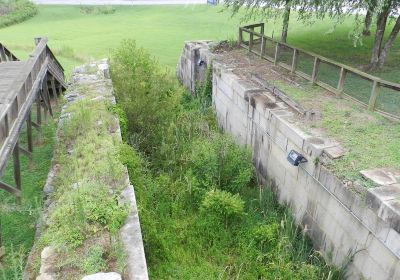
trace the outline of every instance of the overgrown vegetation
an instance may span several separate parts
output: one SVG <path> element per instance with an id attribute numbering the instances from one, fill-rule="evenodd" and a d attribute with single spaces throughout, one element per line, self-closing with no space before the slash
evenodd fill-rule
<path id="1" fill-rule="evenodd" d="M 70 104 L 65 113 L 67 117 L 62 118 L 62 127 L 59 131 L 59 138 L 55 152 L 55 159 L 58 166 L 53 183 L 55 190 L 51 197 L 55 204 L 49 211 L 45 229 L 34 249 L 36 263 L 30 268 L 37 273 L 40 263 L 39 253 L 46 246 L 53 246 L 57 252 L 57 266 L 62 279 L 77 279 L 83 275 L 103 271 L 116 271 L 124 275 L 125 265 L 125 255 L 121 247 L 118 233 L 129 212 L 128 205 L 120 202 L 120 192 L 126 185 L 123 166 L 119 159 L 119 144 L 117 130 L 118 123 L 113 112 L 113 107 L 110 102 L 105 99 L 91 100 L 98 95 L 88 86 L 79 86 L 68 89 L 84 93 L 85 98 Z"/>
<path id="2" fill-rule="evenodd" d="M 219 132 L 211 109 L 205 103 L 185 92 L 170 79 L 169 75 L 161 71 L 158 65 L 143 49 L 137 48 L 133 41 L 125 41 L 113 54 L 111 68 L 117 102 L 122 109 L 119 113 L 122 123 L 127 124 L 124 138 L 130 145 L 123 145 L 120 152 L 121 161 L 126 164 L 137 195 L 146 254 L 151 278 L 158 279 L 343 279 L 343 271 L 326 264 L 317 251 L 313 250 L 309 240 L 295 224 L 288 209 L 279 205 L 270 189 L 259 186 L 253 174 L 250 151 L 236 145 L 230 137 Z"/>
<path id="3" fill-rule="evenodd" d="M 18 23 L 22 22 L 36 15 L 38 11 L 37 7 L 31 1 L 25 0 L 0 0 L 0 28 L 12 25 Z"/>

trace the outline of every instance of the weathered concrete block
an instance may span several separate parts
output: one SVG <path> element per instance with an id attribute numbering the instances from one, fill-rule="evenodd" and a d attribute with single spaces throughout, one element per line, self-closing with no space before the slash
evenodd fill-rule
<path id="1" fill-rule="evenodd" d="M 224 80 L 220 79 L 217 80 L 217 85 L 220 93 L 223 93 L 225 95 L 233 102 L 233 91 L 231 87 L 224 82 Z"/>
<path id="2" fill-rule="evenodd" d="M 374 261 L 374 263 L 376 263 L 375 267 L 381 267 L 383 271 L 387 272 L 390 276 L 391 273 L 393 275 L 395 271 L 394 270 L 395 264 L 399 261 L 397 257 L 389 251 L 387 249 L 383 244 L 382 242 L 381 242 L 371 235 L 370 235 L 366 245 L 366 248 L 370 256 Z M 390 278 L 385 278 L 388 279 Z"/>
<path id="3" fill-rule="evenodd" d="M 240 96 L 243 98 L 245 98 L 246 94 L 248 91 L 256 90 L 260 90 L 262 89 L 258 86 L 248 81 L 239 79 L 236 79 L 232 81 L 232 86 L 234 89 L 238 94 Z"/>
<path id="4" fill-rule="evenodd" d="M 400 257 L 400 234 L 396 231 L 392 229 L 389 229 L 385 242 L 386 243 L 388 247 L 390 247 L 397 256 Z"/>
<path id="5" fill-rule="evenodd" d="M 309 136 L 293 125 L 288 122 L 288 121 L 272 112 L 276 117 L 276 120 L 275 125 L 277 128 L 279 130 L 288 137 L 289 140 L 295 144 L 300 151 L 304 148 L 303 147 L 305 139 L 309 138 Z"/>
<path id="6" fill-rule="evenodd" d="M 396 184 L 396 185 L 389 186 L 385 186 L 372 188 L 367 190 L 366 197 L 366 201 L 369 207 L 372 209 L 377 211 L 381 206 L 381 204 L 386 202 L 387 201 L 395 199 L 400 198 L 400 185 Z"/>
<path id="7" fill-rule="evenodd" d="M 397 170 L 393 168 L 374 168 L 376 169 L 364 170 L 360 171 L 360 172 L 364 177 L 373 181 L 374 182 L 379 185 L 389 185 L 396 184 L 400 178 L 400 170 Z"/>

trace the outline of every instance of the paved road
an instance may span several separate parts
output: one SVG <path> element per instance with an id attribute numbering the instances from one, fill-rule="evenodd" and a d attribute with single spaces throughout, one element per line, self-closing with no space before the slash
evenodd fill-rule
<path id="1" fill-rule="evenodd" d="M 177 5 L 200 4 L 206 4 L 208 0 L 33 0 L 34 3 L 39 4 L 63 5 L 171 5 L 175 4 Z"/>

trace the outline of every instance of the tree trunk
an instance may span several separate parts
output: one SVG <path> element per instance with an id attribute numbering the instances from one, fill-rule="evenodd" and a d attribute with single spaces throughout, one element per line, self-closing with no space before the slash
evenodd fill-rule
<path id="1" fill-rule="evenodd" d="M 361 33 L 365 36 L 370 36 L 371 32 L 370 33 L 370 28 L 372 21 L 373 16 L 376 5 L 376 1 L 371 1 L 368 5 L 368 9 L 365 18 L 364 22 L 364 26 L 363 33 Z"/>
<path id="2" fill-rule="evenodd" d="M 290 4 L 290 0 L 286 0 L 285 6 L 285 10 L 283 16 L 283 24 L 281 38 L 281 42 L 286 43 L 287 41 L 288 30 L 290 14 L 291 10 Z"/>
<path id="3" fill-rule="evenodd" d="M 387 55 L 393 44 L 400 30 L 400 15 L 399 15 L 388 39 L 385 44 L 383 49 L 381 51 L 379 58 L 378 64 L 379 68 L 382 68 L 385 62 Z"/>
<path id="4" fill-rule="evenodd" d="M 385 31 L 387 21 L 390 11 L 391 2 L 390 0 L 388 4 L 383 7 L 383 10 L 378 14 L 377 25 L 374 42 L 372 52 L 372 54 L 369 67 L 370 70 L 376 69 L 378 66 L 379 58 L 381 50 L 383 38 Z"/>

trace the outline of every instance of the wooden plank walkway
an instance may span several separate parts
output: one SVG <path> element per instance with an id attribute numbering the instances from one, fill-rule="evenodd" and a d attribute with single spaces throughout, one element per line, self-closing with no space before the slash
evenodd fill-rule
<path id="1" fill-rule="evenodd" d="M 33 145 L 32 134 L 32 127 L 39 130 L 42 122 L 42 114 L 46 120 L 48 112 L 52 117 L 51 98 L 54 98 L 57 102 L 57 98 L 66 88 L 66 84 L 64 78 L 64 70 L 47 45 L 47 38 L 35 38 L 36 48 L 26 61 L 19 61 L 5 46 L 0 43 L 0 179 L 3 174 L 9 159 L 12 155 L 13 162 L 15 187 L 5 183 L 0 180 L 0 188 L 8 192 L 15 194 L 19 201 L 21 194 L 21 181 L 19 157 L 21 153 L 27 156 L 32 160 Z M 24 126 L 26 126 L 27 138 L 27 148 L 22 147 L 19 143 L 20 134 Z M 32 107 L 36 103 L 36 121 L 32 120 Z"/>

